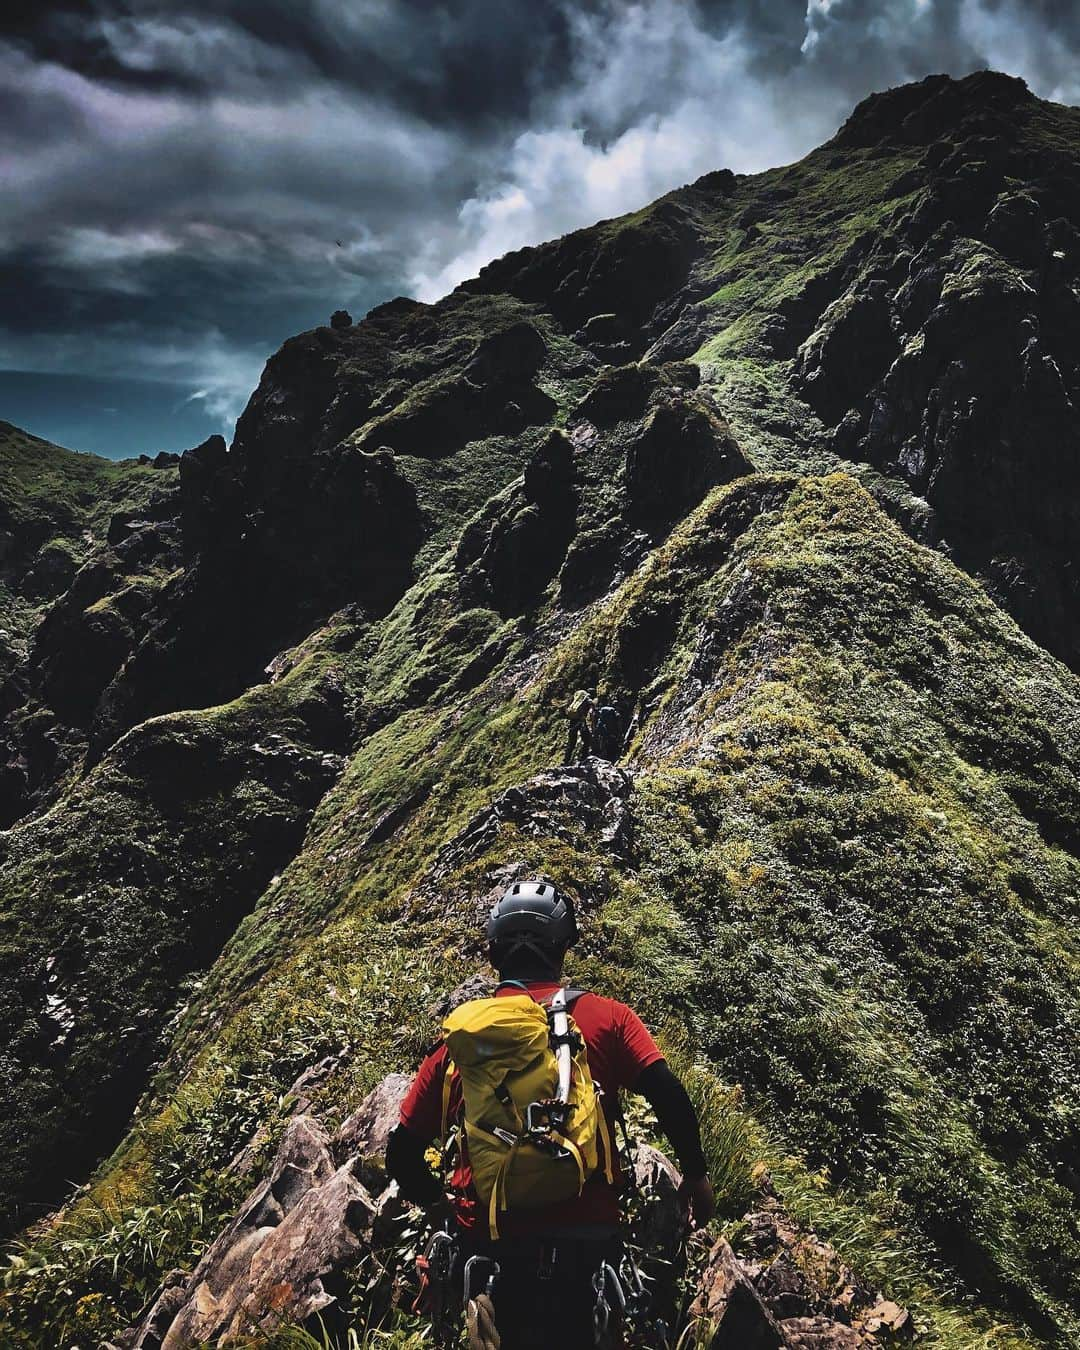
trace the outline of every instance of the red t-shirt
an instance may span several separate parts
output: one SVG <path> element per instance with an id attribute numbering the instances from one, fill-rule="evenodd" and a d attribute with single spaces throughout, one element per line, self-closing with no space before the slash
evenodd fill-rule
<path id="1" fill-rule="evenodd" d="M 664 1058 L 646 1027 L 629 1007 L 617 1001 L 585 992 L 572 1003 L 571 1014 L 583 1037 L 591 1076 L 603 1093 L 601 1101 L 612 1140 L 614 1136 L 619 1091 L 633 1090 L 642 1071 Z M 615 1157 L 615 1185 L 608 1184 L 601 1170 L 591 1175 L 580 1195 L 543 1208 L 514 1211 L 500 1219 L 500 1235 L 512 1237 L 553 1228 L 591 1226 L 615 1227 L 619 1221 L 618 1195 L 622 1185 Z M 413 1134 L 425 1140 L 439 1138 L 442 1125 L 442 1095 L 448 1052 L 443 1044 L 425 1058 L 400 1109 L 400 1123 Z M 469 1231 L 487 1226 L 471 1182 L 471 1170 L 463 1157 L 450 1178 L 451 1201 L 459 1227 Z M 558 991 L 559 983 L 528 983 L 528 993 L 541 1000 Z M 455 1119 L 461 1104 L 460 1083 L 451 1086 L 450 1114 Z M 520 985 L 504 985 L 497 995 L 521 995 Z"/>

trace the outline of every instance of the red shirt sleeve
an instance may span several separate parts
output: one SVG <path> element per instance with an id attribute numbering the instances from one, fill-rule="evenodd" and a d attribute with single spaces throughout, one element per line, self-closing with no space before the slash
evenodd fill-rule
<path id="1" fill-rule="evenodd" d="M 665 1058 L 647 1028 L 635 1012 L 627 1005 L 616 1003 L 616 1035 L 614 1039 L 615 1061 L 615 1070 L 618 1086 L 632 1091 L 642 1070 Z"/>
<path id="2" fill-rule="evenodd" d="M 400 1123 L 413 1134 L 426 1140 L 433 1140 L 441 1136 L 442 1122 L 442 1097 L 447 1051 L 445 1045 L 441 1045 L 424 1059 L 400 1108 Z"/>

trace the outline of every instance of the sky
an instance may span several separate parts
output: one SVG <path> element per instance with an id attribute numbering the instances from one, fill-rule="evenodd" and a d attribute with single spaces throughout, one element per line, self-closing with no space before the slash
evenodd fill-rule
<path id="1" fill-rule="evenodd" d="M 112 456 L 182 450 L 218 430 L 228 438 L 268 356 L 290 335 L 324 322 L 341 306 L 355 317 L 398 293 L 434 301 L 496 256 L 636 207 L 717 167 L 747 173 L 795 160 L 831 135 L 865 94 L 940 71 L 960 75 L 986 66 L 1022 76 L 1039 96 L 1080 104 L 1080 6 L 1072 0 L 416 0 L 86 0 L 56 4 L 7 0 L 0 24 L 0 417 L 59 443 Z"/>

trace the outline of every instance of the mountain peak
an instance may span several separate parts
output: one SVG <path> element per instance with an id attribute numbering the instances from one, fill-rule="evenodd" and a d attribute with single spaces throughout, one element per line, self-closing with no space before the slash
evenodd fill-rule
<path id="1" fill-rule="evenodd" d="M 1015 111 L 1019 105 L 1038 102 L 1023 79 L 994 71 L 982 70 L 960 79 L 941 74 L 870 95 L 859 103 L 834 138 L 834 142 L 846 146 L 864 146 L 883 141 L 893 141 L 909 144 L 926 144 L 952 131 L 962 123 L 971 123 L 974 132 L 980 120 L 995 119 Z"/>

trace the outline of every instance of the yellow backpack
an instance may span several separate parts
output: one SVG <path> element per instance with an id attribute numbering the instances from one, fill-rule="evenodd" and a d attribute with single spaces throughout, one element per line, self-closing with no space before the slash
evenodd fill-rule
<path id="1" fill-rule="evenodd" d="M 450 1059 L 444 1079 L 443 1134 L 447 1135 L 451 1083 L 456 1071 L 462 1086 L 464 1135 L 475 1191 L 487 1208 L 491 1237 L 498 1238 L 498 1215 L 507 1210 L 545 1206 L 579 1194 L 589 1176 L 597 1170 L 602 1147 L 604 1172 L 609 1183 L 613 1180 L 612 1148 L 608 1128 L 587 1061 L 583 1038 L 567 1011 L 565 1036 L 555 1033 L 556 1017 L 528 994 L 476 999 L 460 1006 L 446 1018 L 442 1028 Z M 566 1044 L 570 1070 L 565 1102 L 560 1099 L 559 1048 Z M 560 990 L 551 1001 L 560 1012 L 560 994 L 568 1004 L 566 991 Z"/>

